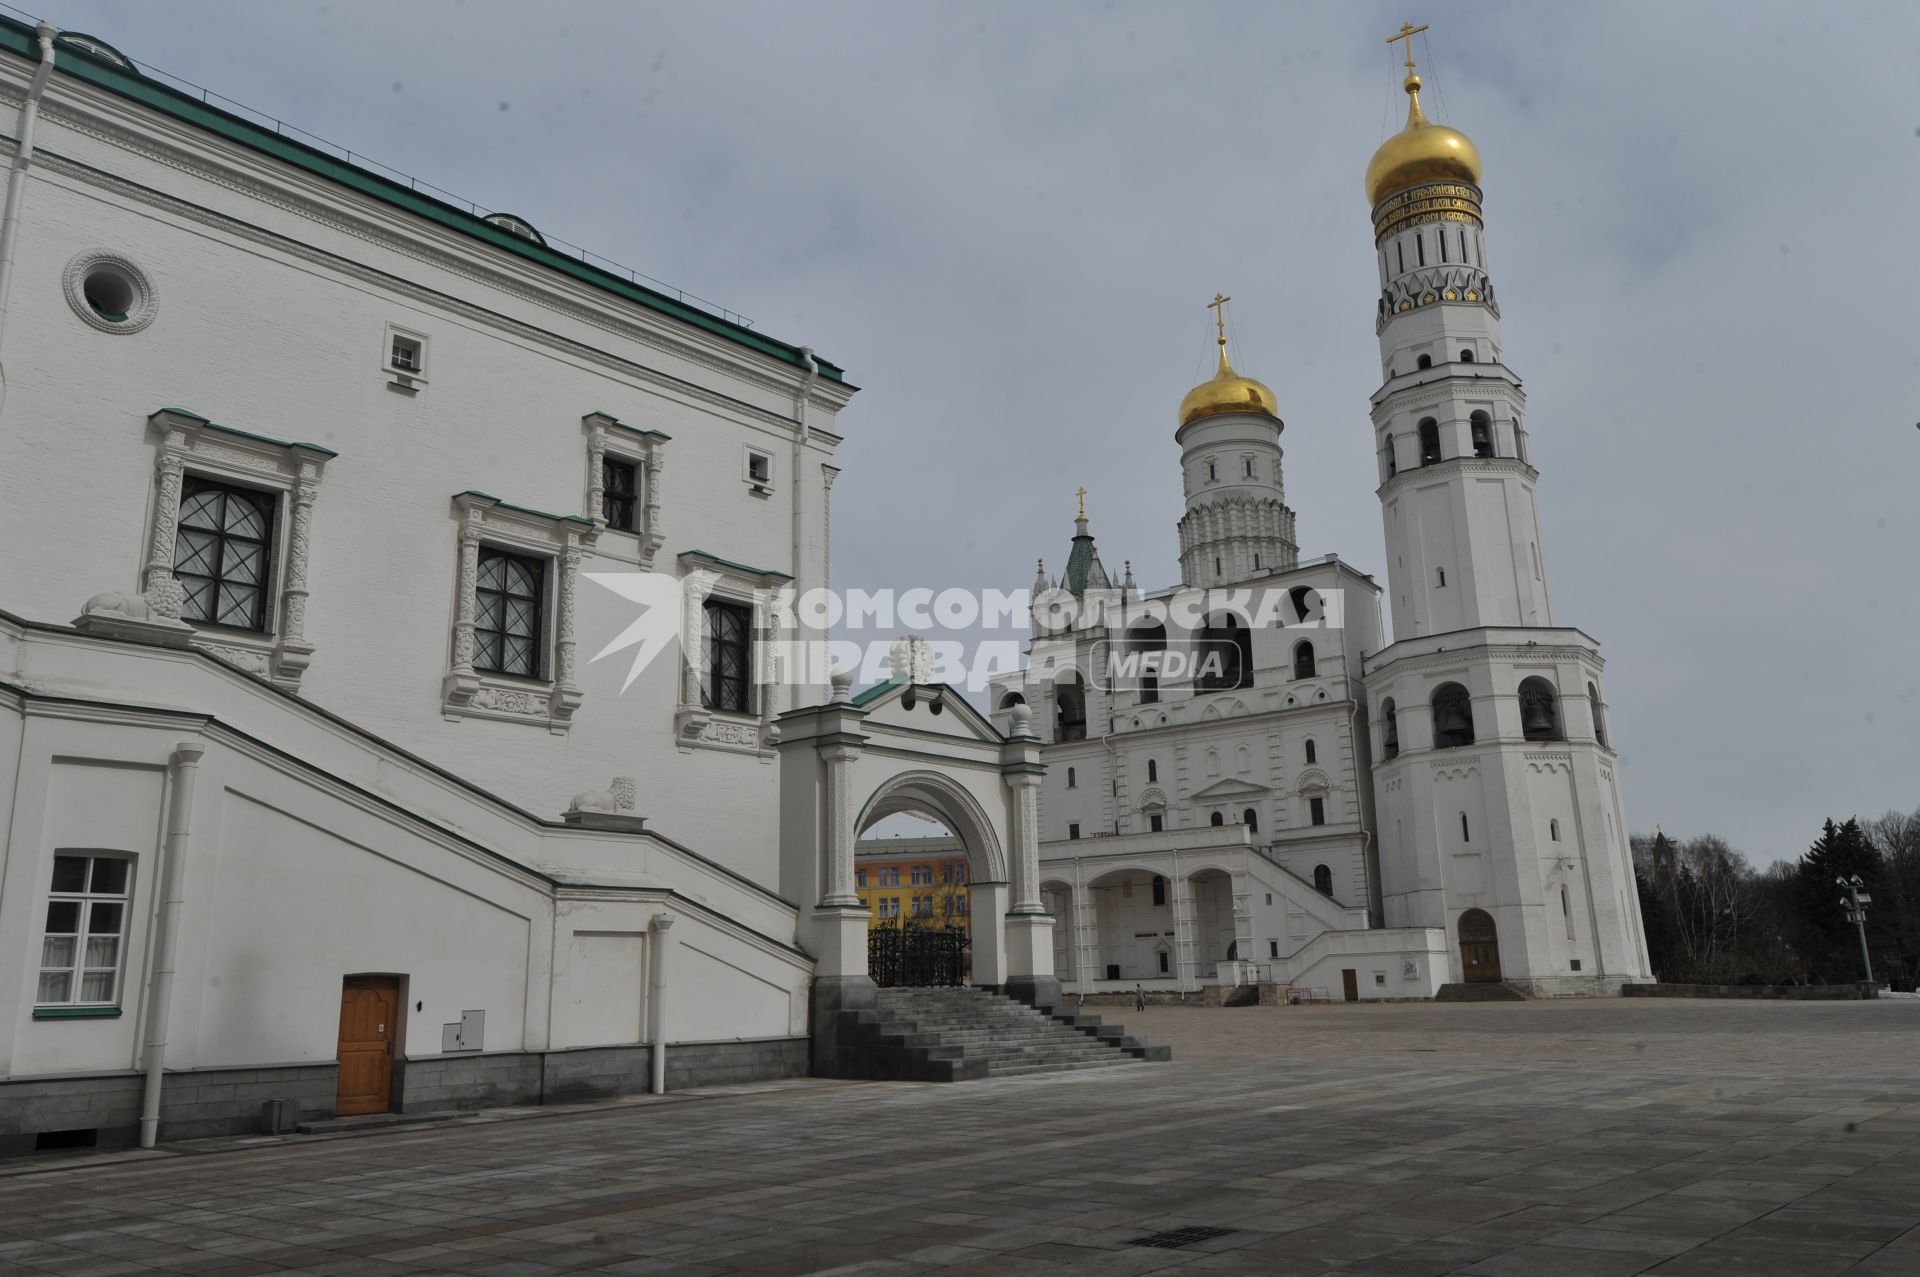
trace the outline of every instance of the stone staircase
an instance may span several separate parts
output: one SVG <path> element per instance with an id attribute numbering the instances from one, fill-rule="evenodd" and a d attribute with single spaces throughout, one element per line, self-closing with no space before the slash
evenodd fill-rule
<path id="1" fill-rule="evenodd" d="M 1075 1071 L 1172 1057 L 1170 1047 L 1149 1045 L 1144 1038 L 1067 1007 L 1045 1012 L 987 990 L 960 988 L 893 988 L 880 990 L 874 1009 L 841 1010 L 837 1075 L 896 1080 L 953 1081 Z"/>
<path id="2" fill-rule="evenodd" d="M 1504 983 L 1496 982 L 1476 982 L 1472 983 L 1451 983 L 1443 985 L 1436 993 L 1433 1000 L 1437 1002 L 1511 1002 L 1528 1000 L 1526 995 Z"/>

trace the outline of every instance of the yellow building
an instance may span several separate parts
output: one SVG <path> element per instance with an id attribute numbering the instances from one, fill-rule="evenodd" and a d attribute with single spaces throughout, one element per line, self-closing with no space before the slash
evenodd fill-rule
<path id="1" fill-rule="evenodd" d="M 943 837 L 865 839 L 856 843 L 855 874 L 857 894 L 870 911 L 870 926 L 906 924 L 937 927 L 966 927 L 968 910 L 968 859 L 963 845 L 957 838 Z"/>

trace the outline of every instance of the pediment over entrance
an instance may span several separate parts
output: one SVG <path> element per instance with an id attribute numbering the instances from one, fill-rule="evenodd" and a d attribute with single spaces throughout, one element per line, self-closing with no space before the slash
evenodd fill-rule
<path id="1" fill-rule="evenodd" d="M 1270 792 L 1267 787 L 1243 780 L 1227 777 L 1189 795 L 1191 801 L 1201 802 L 1218 801 L 1237 798 L 1252 798 L 1264 795 Z"/>
<path id="2" fill-rule="evenodd" d="M 1003 744 L 1005 737 L 967 701 L 962 691 L 948 684 L 912 684 L 890 680 L 867 689 L 852 699 L 855 707 L 865 712 L 863 730 L 889 727 L 995 745 Z"/>

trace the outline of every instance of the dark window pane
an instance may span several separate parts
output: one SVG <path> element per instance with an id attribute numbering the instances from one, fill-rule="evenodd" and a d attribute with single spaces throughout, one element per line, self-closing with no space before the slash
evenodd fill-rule
<path id="1" fill-rule="evenodd" d="M 72 934 L 79 930 L 80 910 L 80 902 L 67 900 L 49 901 L 46 924 L 47 933 Z"/>
<path id="2" fill-rule="evenodd" d="M 189 620 L 257 630 L 268 628 L 267 584 L 270 571 L 275 497 L 188 475 L 181 502 L 181 528 L 176 538 L 173 569 L 188 595 L 183 615 Z"/>
<path id="3" fill-rule="evenodd" d="M 476 668 L 532 678 L 542 677 L 544 630 L 544 561 L 483 548 L 480 552 L 478 587 L 476 591 Z"/>
<path id="4" fill-rule="evenodd" d="M 752 713 L 750 672 L 751 612 L 739 604 L 710 601 L 704 607 L 705 636 L 703 648 L 705 660 L 703 699 L 709 708 L 738 713 Z"/>
<path id="5" fill-rule="evenodd" d="M 51 888 L 54 892 L 78 892 L 85 889 L 88 862 L 86 857 L 62 855 L 55 857 Z"/>
<path id="6" fill-rule="evenodd" d="M 117 935 L 121 928 L 123 905 L 117 902 L 96 902 L 92 904 L 90 909 L 89 932 L 96 935 Z"/>
<path id="7" fill-rule="evenodd" d="M 624 531 L 637 531 L 637 507 L 638 471 L 634 464 L 609 458 L 603 461 L 603 483 L 602 516 L 610 527 Z"/>
<path id="8" fill-rule="evenodd" d="M 92 881 L 92 890 L 97 893 L 124 893 L 126 889 L 129 861 L 111 857 L 104 857 L 93 860 Z"/>

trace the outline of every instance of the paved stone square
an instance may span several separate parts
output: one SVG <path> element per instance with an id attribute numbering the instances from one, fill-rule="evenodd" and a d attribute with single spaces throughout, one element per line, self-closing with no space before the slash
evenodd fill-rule
<path id="1" fill-rule="evenodd" d="M 1160 1009 L 1118 1017 L 1175 1047 L 1176 1062 L 955 1085 L 804 1082 L 371 1135 L 273 1142 L 217 1141 L 158 1156 L 99 1155 L 0 1168 L 1 1273 L 394 1274 L 786 1274 L 1319 1273 L 1532 1275 L 1920 1273 L 1920 1003 L 1617 1002 Z M 1126 1245 L 1156 1231 L 1197 1226 L 1234 1230 L 1180 1250 Z"/>

